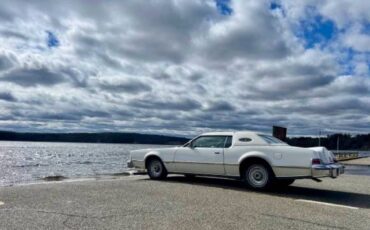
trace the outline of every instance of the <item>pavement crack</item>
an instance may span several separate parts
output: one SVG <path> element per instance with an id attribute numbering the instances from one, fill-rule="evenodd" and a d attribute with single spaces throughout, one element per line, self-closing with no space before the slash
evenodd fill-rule
<path id="1" fill-rule="evenodd" d="M 277 218 L 286 219 L 286 220 L 299 222 L 306 223 L 323 227 L 328 228 L 339 229 L 343 229 L 348 230 L 349 228 L 335 226 L 331 225 L 323 224 L 315 222 L 305 220 L 289 217 L 277 215 L 269 214 L 262 213 L 261 215 L 270 217 Z"/>
<path id="2" fill-rule="evenodd" d="M 74 214 L 61 212 L 47 210 L 33 209 L 24 209 L 18 208 L 16 209 L 0 209 L 0 210 L 5 211 L 31 211 L 41 213 L 51 214 L 60 215 L 68 217 L 74 217 L 87 219 L 88 218 L 97 219 L 101 219 L 113 217 L 116 215 L 98 216 L 94 216 L 78 214 Z"/>
<path id="3" fill-rule="evenodd" d="M 63 226 L 68 227 L 66 228 L 71 229 L 73 228 L 68 225 L 67 224 L 68 221 L 70 217 L 68 217 L 62 222 Z"/>

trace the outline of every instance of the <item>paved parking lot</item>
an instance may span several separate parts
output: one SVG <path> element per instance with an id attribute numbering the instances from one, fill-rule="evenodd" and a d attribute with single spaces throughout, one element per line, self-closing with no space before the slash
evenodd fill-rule
<path id="1" fill-rule="evenodd" d="M 203 178 L 188 179 L 181 176 L 171 176 L 165 181 L 151 181 L 145 176 L 135 176 L 75 182 L 51 183 L 0 188 L 0 229 L 181 229 L 360 229 L 369 229 L 370 223 L 370 177 L 364 176 L 345 175 L 337 179 L 325 179 L 321 184 L 310 180 L 302 180 L 295 183 L 291 187 L 281 190 L 262 193 L 249 190 L 237 181 L 223 179 Z"/>

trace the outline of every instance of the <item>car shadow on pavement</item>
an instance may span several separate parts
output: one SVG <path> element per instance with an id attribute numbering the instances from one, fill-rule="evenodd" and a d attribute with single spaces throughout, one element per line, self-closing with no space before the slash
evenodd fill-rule
<path id="1" fill-rule="evenodd" d="M 322 202 L 332 203 L 334 204 L 351 206 L 370 209 L 370 195 L 344 191 L 338 191 L 315 188 L 300 187 L 292 185 L 287 187 L 281 188 L 275 188 L 271 190 L 258 193 L 262 193 L 275 196 L 291 198 L 296 199 L 304 199 Z M 182 176 L 171 176 L 162 182 L 175 183 L 184 183 L 218 188 L 242 191 L 251 192 L 257 192 L 247 188 L 241 181 L 237 180 L 220 178 L 202 177 L 187 178 Z"/>

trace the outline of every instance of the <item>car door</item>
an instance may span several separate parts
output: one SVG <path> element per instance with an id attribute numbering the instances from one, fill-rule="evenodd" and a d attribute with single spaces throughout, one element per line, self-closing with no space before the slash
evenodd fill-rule
<path id="1" fill-rule="evenodd" d="M 215 175 L 225 175 L 224 164 L 224 149 L 227 138 L 227 136 L 201 136 L 189 142 L 188 146 L 179 148 L 176 152 L 174 162 L 176 171 L 184 173 L 204 174 Z"/>

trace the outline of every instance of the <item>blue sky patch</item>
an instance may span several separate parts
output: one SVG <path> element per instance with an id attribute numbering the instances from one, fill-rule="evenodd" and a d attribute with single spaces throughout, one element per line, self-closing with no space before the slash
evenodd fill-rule
<path id="1" fill-rule="evenodd" d="M 300 23 L 300 27 L 297 32 L 296 35 L 300 38 L 304 39 L 306 48 L 311 48 L 315 46 L 316 44 L 325 45 L 328 41 L 334 37 L 337 32 L 337 29 L 334 22 L 330 20 L 324 18 L 320 16 L 314 16 L 316 17 L 312 20 L 302 21 Z"/>
<path id="2" fill-rule="evenodd" d="M 56 47 L 58 47 L 60 44 L 60 42 L 56 35 L 50 31 L 46 31 L 47 35 L 47 44 L 49 48 Z"/>
<path id="3" fill-rule="evenodd" d="M 221 13 L 223 15 L 231 15 L 233 11 L 231 7 L 230 6 L 230 0 L 215 0 L 217 8 L 220 14 Z"/>
<path id="4" fill-rule="evenodd" d="M 370 33 L 370 23 L 365 23 L 367 24 L 364 24 L 362 29 L 362 33 L 367 34 L 369 35 Z"/>
<path id="5" fill-rule="evenodd" d="M 276 2 L 271 2 L 270 7 L 271 10 L 280 9 L 282 8 L 281 5 Z"/>

